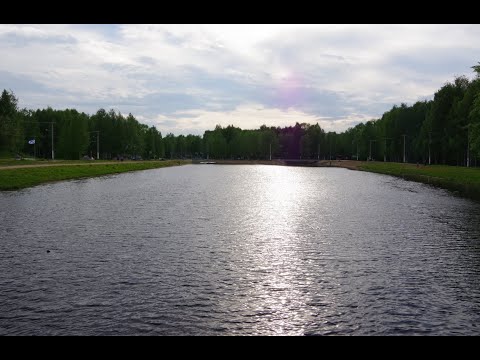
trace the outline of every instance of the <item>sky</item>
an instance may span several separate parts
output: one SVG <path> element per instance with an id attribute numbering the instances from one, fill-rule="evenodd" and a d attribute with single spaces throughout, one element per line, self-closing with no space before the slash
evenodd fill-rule
<path id="1" fill-rule="evenodd" d="M 132 114 L 142 123 L 155 127 L 164 134 L 202 134 L 218 124 L 222 126 L 234 125 L 243 129 L 253 129 L 262 126 L 293 126 L 296 122 L 317 123 L 325 130 L 341 132 L 361 122 L 379 118 L 394 105 L 409 104 L 433 98 L 435 92 L 447 82 L 463 75 L 470 79 L 475 78 L 471 67 L 480 63 L 480 25 L 418 24 L 414 25 L 322 24 L 165 24 L 129 24 L 125 25 L 103 24 L 0 24 L 0 91 L 6 89 L 16 94 L 21 108 L 34 109 L 75 109 L 92 115 L 100 109 L 113 109 L 125 115 Z"/>

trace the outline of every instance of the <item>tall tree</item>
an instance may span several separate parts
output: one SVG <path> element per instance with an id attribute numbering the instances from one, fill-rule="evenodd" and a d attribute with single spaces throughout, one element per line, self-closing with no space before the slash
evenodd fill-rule
<path id="1" fill-rule="evenodd" d="M 0 97 L 0 151 L 9 151 L 10 152 L 18 150 L 17 145 L 22 132 L 21 125 L 21 118 L 18 113 L 18 100 L 13 92 L 9 92 L 4 89 Z"/>
<path id="2" fill-rule="evenodd" d="M 477 78 L 479 78 L 480 76 L 480 63 L 479 61 L 479 65 L 476 65 L 472 66 L 472 68 L 477 74 Z"/>
<path id="3" fill-rule="evenodd" d="M 81 158 L 86 152 L 89 144 L 88 125 L 88 118 L 85 113 L 80 114 L 75 110 L 67 110 L 64 113 L 64 125 L 61 130 L 60 137 L 59 151 L 64 159 L 71 159 L 73 160 Z"/>
<path id="4" fill-rule="evenodd" d="M 476 156 L 480 157 L 480 92 L 476 97 L 473 104 L 472 109 L 469 115 L 470 125 L 469 123 L 470 141 L 470 148 Z"/>

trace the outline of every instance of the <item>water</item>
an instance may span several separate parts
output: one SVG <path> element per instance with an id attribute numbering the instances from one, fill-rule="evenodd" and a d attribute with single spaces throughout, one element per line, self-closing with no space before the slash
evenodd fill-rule
<path id="1" fill-rule="evenodd" d="M 0 192 L 0 335 L 405 335 L 480 335 L 480 204 L 425 185 L 381 175 L 334 168 L 311 168 L 267 166 L 190 165 L 90 179 L 50 184 L 15 192 Z"/>

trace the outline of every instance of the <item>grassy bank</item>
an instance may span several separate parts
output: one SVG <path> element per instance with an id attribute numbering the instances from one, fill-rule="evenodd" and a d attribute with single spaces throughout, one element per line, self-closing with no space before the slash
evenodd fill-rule
<path id="1" fill-rule="evenodd" d="M 414 181 L 420 182 L 437 186 L 460 193 L 462 195 L 473 199 L 480 200 L 480 169 L 476 168 L 472 168 L 436 165 L 418 166 L 411 164 L 374 162 L 364 162 L 359 165 L 359 169 L 372 172 L 391 175 Z"/>
<path id="2" fill-rule="evenodd" d="M 0 190 L 15 190 L 29 187 L 49 182 L 74 179 L 94 177 L 99 176 L 134 171 L 145 170 L 186 164 L 190 161 L 174 160 L 168 161 L 150 161 L 126 163 L 116 162 L 105 164 L 82 164 L 75 165 L 70 163 L 62 166 L 40 167 L 32 167 L 16 169 L 4 169 L 0 170 Z"/>

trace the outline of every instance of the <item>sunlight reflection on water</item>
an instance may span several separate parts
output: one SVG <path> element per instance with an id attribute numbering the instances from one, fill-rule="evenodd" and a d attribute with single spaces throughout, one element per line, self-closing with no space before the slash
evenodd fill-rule
<path id="1" fill-rule="evenodd" d="M 480 318 L 480 248 L 479 203 L 452 196 L 445 191 L 391 177 L 341 169 L 264 166 L 209 166 L 192 165 L 47 185 L 0 195 L 0 309 L 0 334 L 90 335 L 143 334 L 170 335 L 243 334 L 248 335 L 361 334 L 478 334 L 477 325 Z"/>

